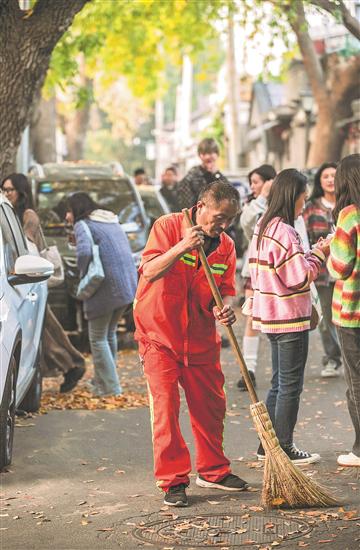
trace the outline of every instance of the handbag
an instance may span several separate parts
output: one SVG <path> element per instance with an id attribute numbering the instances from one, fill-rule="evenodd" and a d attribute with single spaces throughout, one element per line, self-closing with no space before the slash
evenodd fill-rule
<path id="1" fill-rule="evenodd" d="M 100 256 L 99 247 L 94 241 L 90 230 L 88 226 L 84 221 L 80 221 L 91 242 L 92 254 L 92 258 L 88 266 L 87 272 L 80 280 L 76 296 L 80 300 L 85 300 L 94 295 L 99 288 L 105 277 L 103 268 Z"/>
<path id="2" fill-rule="evenodd" d="M 64 268 L 62 259 L 58 249 L 56 245 L 52 245 L 48 246 L 44 234 L 40 225 L 40 231 L 41 235 L 45 248 L 40 252 L 40 256 L 45 259 L 52 263 L 54 267 L 54 273 L 48 278 L 47 283 L 48 287 L 51 288 L 56 287 L 60 285 L 64 282 L 65 278 Z"/>
<path id="3" fill-rule="evenodd" d="M 317 327 L 322 317 L 322 313 L 319 295 L 315 285 L 313 281 L 310 285 L 311 304 L 312 306 L 311 310 L 310 323 L 310 330 L 315 330 Z"/>

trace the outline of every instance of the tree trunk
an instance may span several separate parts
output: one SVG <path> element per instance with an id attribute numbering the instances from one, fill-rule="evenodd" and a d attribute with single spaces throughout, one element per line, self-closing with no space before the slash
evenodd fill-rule
<path id="1" fill-rule="evenodd" d="M 30 134 L 31 150 L 35 161 L 41 164 L 48 162 L 56 162 L 56 113 L 55 96 L 47 100 L 41 97 L 35 106 L 30 128 Z"/>
<path id="2" fill-rule="evenodd" d="M 327 57 L 326 73 L 323 69 L 308 31 L 303 2 L 297 1 L 296 7 L 297 17 L 290 16 L 290 23 L 297 37 L 305 68 L 318 109 L 317 119 L 314 132 L 314 136 L 307 161 L 307 168 L 315 167 L 327 161 L 336 161 L 340 159 L 342 147 L 345 137 L 341 130 L 335 126 L 338 120 L 351 116 L 350 101 L 358 96 L 359 80 L 360 56 L 344 59 L 335 54 Z"/>
<path id="3" fill-rule="evenodd" d="M 24 12 L 20 10 L 18 2 L 14 0 L 0 0 L 0 147 L 0 178 L 14 169 L 16 153 L 20 142 L 22 133 L 30 121 L 32 109 L 43 84 L 49 65 L 52 52 L 57 42 L 71 24 L 76 13 L 81 10 L 87 0 L 38 0 L 33 11 Z"/>

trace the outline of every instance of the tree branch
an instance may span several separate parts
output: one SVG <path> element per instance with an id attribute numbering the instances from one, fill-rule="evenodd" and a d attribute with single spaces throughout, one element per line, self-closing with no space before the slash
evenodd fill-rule
<path id="1" fill-rule="evenodd" d="M 43 49 L 49 47 L 52 49 L 57 42 L 72 23 L 75 16 L 84 6 L 90 0 L 38 0 L 34 6 L 32 15 L 28 18 L 23 20 L 24 34 L 28 29 L 31 34 L 32 40 L 38 43 Z"/>
<path id="2" fill-rule="evenodd" d="M 322 103 L 328 101 L 329 99 L 326 89 L 326 82 L 325 75 L 308 30 L 308 26 L 305 15 L 303 1 L 301 0 L 297 0 L 294 7 L 296 13 L 295 17 L 292 13 L 289 19 L 290 25 L 296 35 L 299 47 L 302 55 L 304 66 L 308 76 L 314 97 L 318 103 Z"/>
<path id="3" fill-rule="evenodd" d="M 338 0 L 336 3 L 332 0 L 310 0 L 311 3 L 321 8 L 329 13 L 334 16 L 335 12 L 338 11 L 341 13 L 342 18 L 342 22 L 349 32 L 359 40 L 360 40 L 360 24 L 358 20 L 354 17 L 352 15 L 345 5 L 344 6 L 343 0 Z"/>

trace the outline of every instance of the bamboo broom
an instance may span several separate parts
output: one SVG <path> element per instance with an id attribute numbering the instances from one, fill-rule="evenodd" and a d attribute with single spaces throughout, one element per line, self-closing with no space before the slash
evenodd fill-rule
<path id="1" fill-rule="evenodd" d="M 268 508 L 282 506 L 291 508 L 320 506 L 325 507 L 338 505 L 337 500 L 295 466 L 281 447 L 272 424 L 265 402 L 259 401 L 234 332 L 232 326 L 226 326 L 231 343 L 237 359 L 252 402 L 250 409 L 255 426 L 265 452 L 264 477 L 261 504 Z M 201 262 L 216 304 L 220 310 L 225 306 L 208 263 L 203 247 L 199 247 L 199 253 Z M 188 210 L 184 208 L 183 212 L 188 225 L 193 226 Z"/>

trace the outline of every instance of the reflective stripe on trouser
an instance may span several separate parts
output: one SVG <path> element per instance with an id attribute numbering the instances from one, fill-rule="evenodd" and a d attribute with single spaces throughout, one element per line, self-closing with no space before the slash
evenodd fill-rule
<path id="1" fill-rule="evenodd" d="M 165 351 L 159 351 L 151 347 L 146 350 L 144 358 L 144 372 L 147 379 L 152 405 L 152 422 L 154 461 L 154 471 L 158 486 L 165 490 L 180 483 L 188 484 L 191 467 L 190 455 L 180 430 L 179 421 L 180 398 L 179 393 L 179 383 L 184 389 L 189 410 L 196 451 L 196 471 L 208 481 L 218 481 L 230 473 L 229 462 L 223 451 L 223 435 L 226 406 L 224 390 L 224 377 L 219 363 L 212 365 L 185 367 Z"/>

